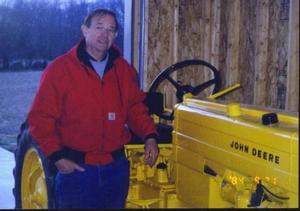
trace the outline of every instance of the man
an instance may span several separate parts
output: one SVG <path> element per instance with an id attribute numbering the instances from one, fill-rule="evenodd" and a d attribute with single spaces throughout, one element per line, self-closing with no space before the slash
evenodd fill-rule
<path id="1" fill-rule="evenodd" d="M 158 150 L 156 140 L 158 135 L 153 122 L 148 113 L 148 108 L 142 103 L 146 95 L 137 87 L 136 72 L 121 56 L 118 49 L 112 44 L 117 35 L 118 24 L 115 14 L 111 11 L 103 9 L 97 9 L 89 14 L 85 19 L 81 28 L 84 38 L 67 53 L 55 59 L 46 69 L 41 78 L 40 86 L 28 115 L 28 121 L 30 133 L 48 159 L 55 164 L 58 170 L 55 193 L 57 208 L 124 208 L 129 186 L 129 163 L 124 154 L 124 144 L 128 143 L 131 137 L 128 128 L 130 128 L 145 141 L 145 162 L 153 167 L 158 155 Z"/>

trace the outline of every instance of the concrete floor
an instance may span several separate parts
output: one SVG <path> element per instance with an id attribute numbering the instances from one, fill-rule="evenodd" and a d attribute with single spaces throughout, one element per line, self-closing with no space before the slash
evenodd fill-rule
<path id="1" fill-rule="evenodd" d="M 13 209 L 15 208 L 15 204 L 14 197 L 12 191 L 13 186 L 14 188 L 14 184 L 13 169 L 15 165 L 14 154 L 0 147 L 0 209 Z"/>

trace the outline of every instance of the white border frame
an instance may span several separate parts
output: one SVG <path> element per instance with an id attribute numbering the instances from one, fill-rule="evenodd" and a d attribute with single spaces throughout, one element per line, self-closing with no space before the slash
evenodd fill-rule
<path id="1" fill-rule="evenodd" d="M 132 62 L 132 0 L 124 0 L 124 29 L 123 48 L 123 53 L 124 57 L 130 65 Z"/>

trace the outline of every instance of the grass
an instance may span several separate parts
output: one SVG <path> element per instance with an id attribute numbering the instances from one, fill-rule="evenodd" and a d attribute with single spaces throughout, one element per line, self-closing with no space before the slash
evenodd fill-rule
<path id="1" fill-rule="evenodd" d="M 20 72 L 0 72 L 0 146 L 10 151 L 14 151 L 16 147 L 16 138 L 19 132 L 19 129 L 22 123 L 26 118 L 27 113 L 30 107 L 37 89 L 42 71 L 22 71 Z"/>

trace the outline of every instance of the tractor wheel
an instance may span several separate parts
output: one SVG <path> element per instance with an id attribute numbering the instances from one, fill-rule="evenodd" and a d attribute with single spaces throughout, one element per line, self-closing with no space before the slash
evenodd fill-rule
<path id="1" fill-rule="evenodd" d="M 29 133 L 29 131 L 26 122 L 21 125 L 21 131 L 17 139 L 17 147 L 15 153 L 15 168 L 13 169 L 13 173 L 15 182 L 15 186 L 13 190 L 13 193 L 15 197 L 15 206 L 17 209 L 40 208 L 55 208 L 54 185 L 56 170 L 54 166 L 49 163 Z"/>

